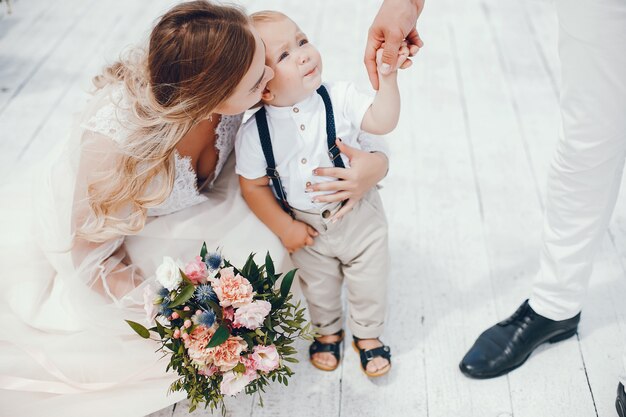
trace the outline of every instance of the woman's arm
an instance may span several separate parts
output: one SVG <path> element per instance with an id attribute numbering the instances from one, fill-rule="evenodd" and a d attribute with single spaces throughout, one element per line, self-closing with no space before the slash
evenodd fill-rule
<path id="1" fill-rule="evenodd" d="M 385 177 L 388 170 L 389 162 L 386 154 L 380 151 L 369 152 L 350 147 L 337 139 L 336 143 L 342 153 L 350 159 L 350 168 L 318 168 L 314 170 L 314 175 L 334 177 L 340 180 L 313 184 L 308 190 L 313 191 L 335 191 L 335 193 L 326 195 L 319 195 L 313 200 L 321 202 L 338 202 L 347 200 L 343 207 L 333 216 L 332 220 L 336 221 L 350 211 L 358 202 L 361 198 Z M 384 141 L 381 137 L 377 140 Z"/>
<path id="2" fill-rule="evenodd" d="M 80 273 L 86 284 L 102 295 L 117 301 L 137 286 L 142 279 L 137 272 L 136 268 L 127 257 L 123 246 L 124 236 L 118 235 L 104 241 L 93 241 L 86 237 L 77 236 L 76 232 L 87 222 L 93 222 L 93 213 L 89 204 L 88 193 L 89 186 L 94 179 L 115 168 L 119 151 L 112 139 L 103 135 L 94 132 L 86 131 L 83 135 L 80 148 L 80 155 L 76 175 L 73 202 L 71 206 L 71 228 L 74 235 L 71 251 L 71 257 L 74 269 Z"/>

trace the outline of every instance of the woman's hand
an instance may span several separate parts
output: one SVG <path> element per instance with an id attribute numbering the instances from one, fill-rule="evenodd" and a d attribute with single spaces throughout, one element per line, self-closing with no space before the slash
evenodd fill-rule
<path id="1" fill-rule="evenodd" d="M 313 184 L 309 187 L 308 191 L 334 191 L 334 194 L 320 195 L 313 198 L 317 202 L 339 202 L 347 200 L 343 207 L 330 219 L 335 222 L 351 210 L 367 192 L 373 188 L 386 175 L 388 168 L 388 158 L 381 152 L 368 152 L 346 145 L 337 138 L 336 143 L 341 153 L 347 156 L 350 162 L 350 168 L 318 168 L 314 170 L 314 175 L 321 176 L 334 177 L 340 180 Z"/>

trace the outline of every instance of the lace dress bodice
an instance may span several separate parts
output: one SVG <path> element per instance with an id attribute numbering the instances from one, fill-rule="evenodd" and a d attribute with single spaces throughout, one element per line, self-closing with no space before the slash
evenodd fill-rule
<path id="1" fill-rule="evenodd" d="M 236 134 L 242 120 L 243 114 L 234 116 L 222 116 L 215 130 L 216 137 L 215 146 L 218 157 L 214 173 L 206 183 L 199 189 L 197 176 L 192 166 L 191 157 L 183 157 L 176 150 L 175 155 L 175 178 L 173 188 L 167 199 L 159 205 L 148 209 L 147 216 L 159 216 L 169 214 L 208 200 L 207 196 L 199 191 L 212 188 L 214 182 L 220 173 L 228 157 L 233 149 Z M 107 136 L 117 143 L 124 143 L 129 133 L 129 103 L 125 96 L 121 87 L 115 87 L 108 95 L 106 100 L 81 126 L 86 129 Z M 155 179 L 155 186 L 158 186 L 158 179 Z"/>

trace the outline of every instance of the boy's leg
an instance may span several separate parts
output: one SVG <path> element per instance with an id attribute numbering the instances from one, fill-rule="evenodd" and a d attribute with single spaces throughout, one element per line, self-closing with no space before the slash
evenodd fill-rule
<path id="1" fill-rule="evenodd" d="M 292 261 L 298 269 L 297 275 L 299 276 L 302 292 L 307 301 L 308 309 L 312 323 L 318 333 L 322 335 L 331 335 L 342 329 L 343 323 L 341 296 L 342 278 L 339 261 L 335 258 L 327 255 L 328 247 L 323 230 L 318 226 L 312 224 L 320 233 L 313 246 L 305 247 L 295 252 L 291 256 Z"/>
<path id="2" fill-rule="evenodd" d="M 343 274 L 346 281 L 349 307 L 348 325 L 354 336 L 363 339 L 375 339 L 382 335 L 385 318 L 387 290 L 387 279 L 389 268 L 389 259 L 387 222 L 381 200 L 376 190 L 372 190 L 363 199 L 343 220 L 342 242 L 338 256 L 343 265 Z"/>

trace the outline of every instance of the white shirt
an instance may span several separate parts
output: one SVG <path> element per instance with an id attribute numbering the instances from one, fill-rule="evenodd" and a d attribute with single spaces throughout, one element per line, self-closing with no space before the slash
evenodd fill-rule
<path id="1" fill-rule="evenodd" d="M 326 127 L 326 113 L 322 97 L 315 91 L 304 100 L 289 107 L 265 106 L 276 166 L 290 206 L 302 210 L 321 209 L 328 203 L 313 203 L 312 198 L 325 192 L 306 193 L 305 188 L 312 183 L 337 180 L 330 177 L 314 176 L 312 172 L 314 168 L 335 166 L 328 155 Z M 373 100 L 373 96 L 358 91 L 352 83 L 339 82 L 325 85 L 329 93 L 333 107 L 336 134 L 345 144 L 361 149 L 358 138 L 363 117 Z M 248 179 L 255 179 L 265 176 L 267 166 L 260 141 L 255 117 L 250 117 L 238 132 L 235 143 L 236 161 L 236 173 Z M 349 166 L 348 159 L 341 153 L 345 167 Z"/>

